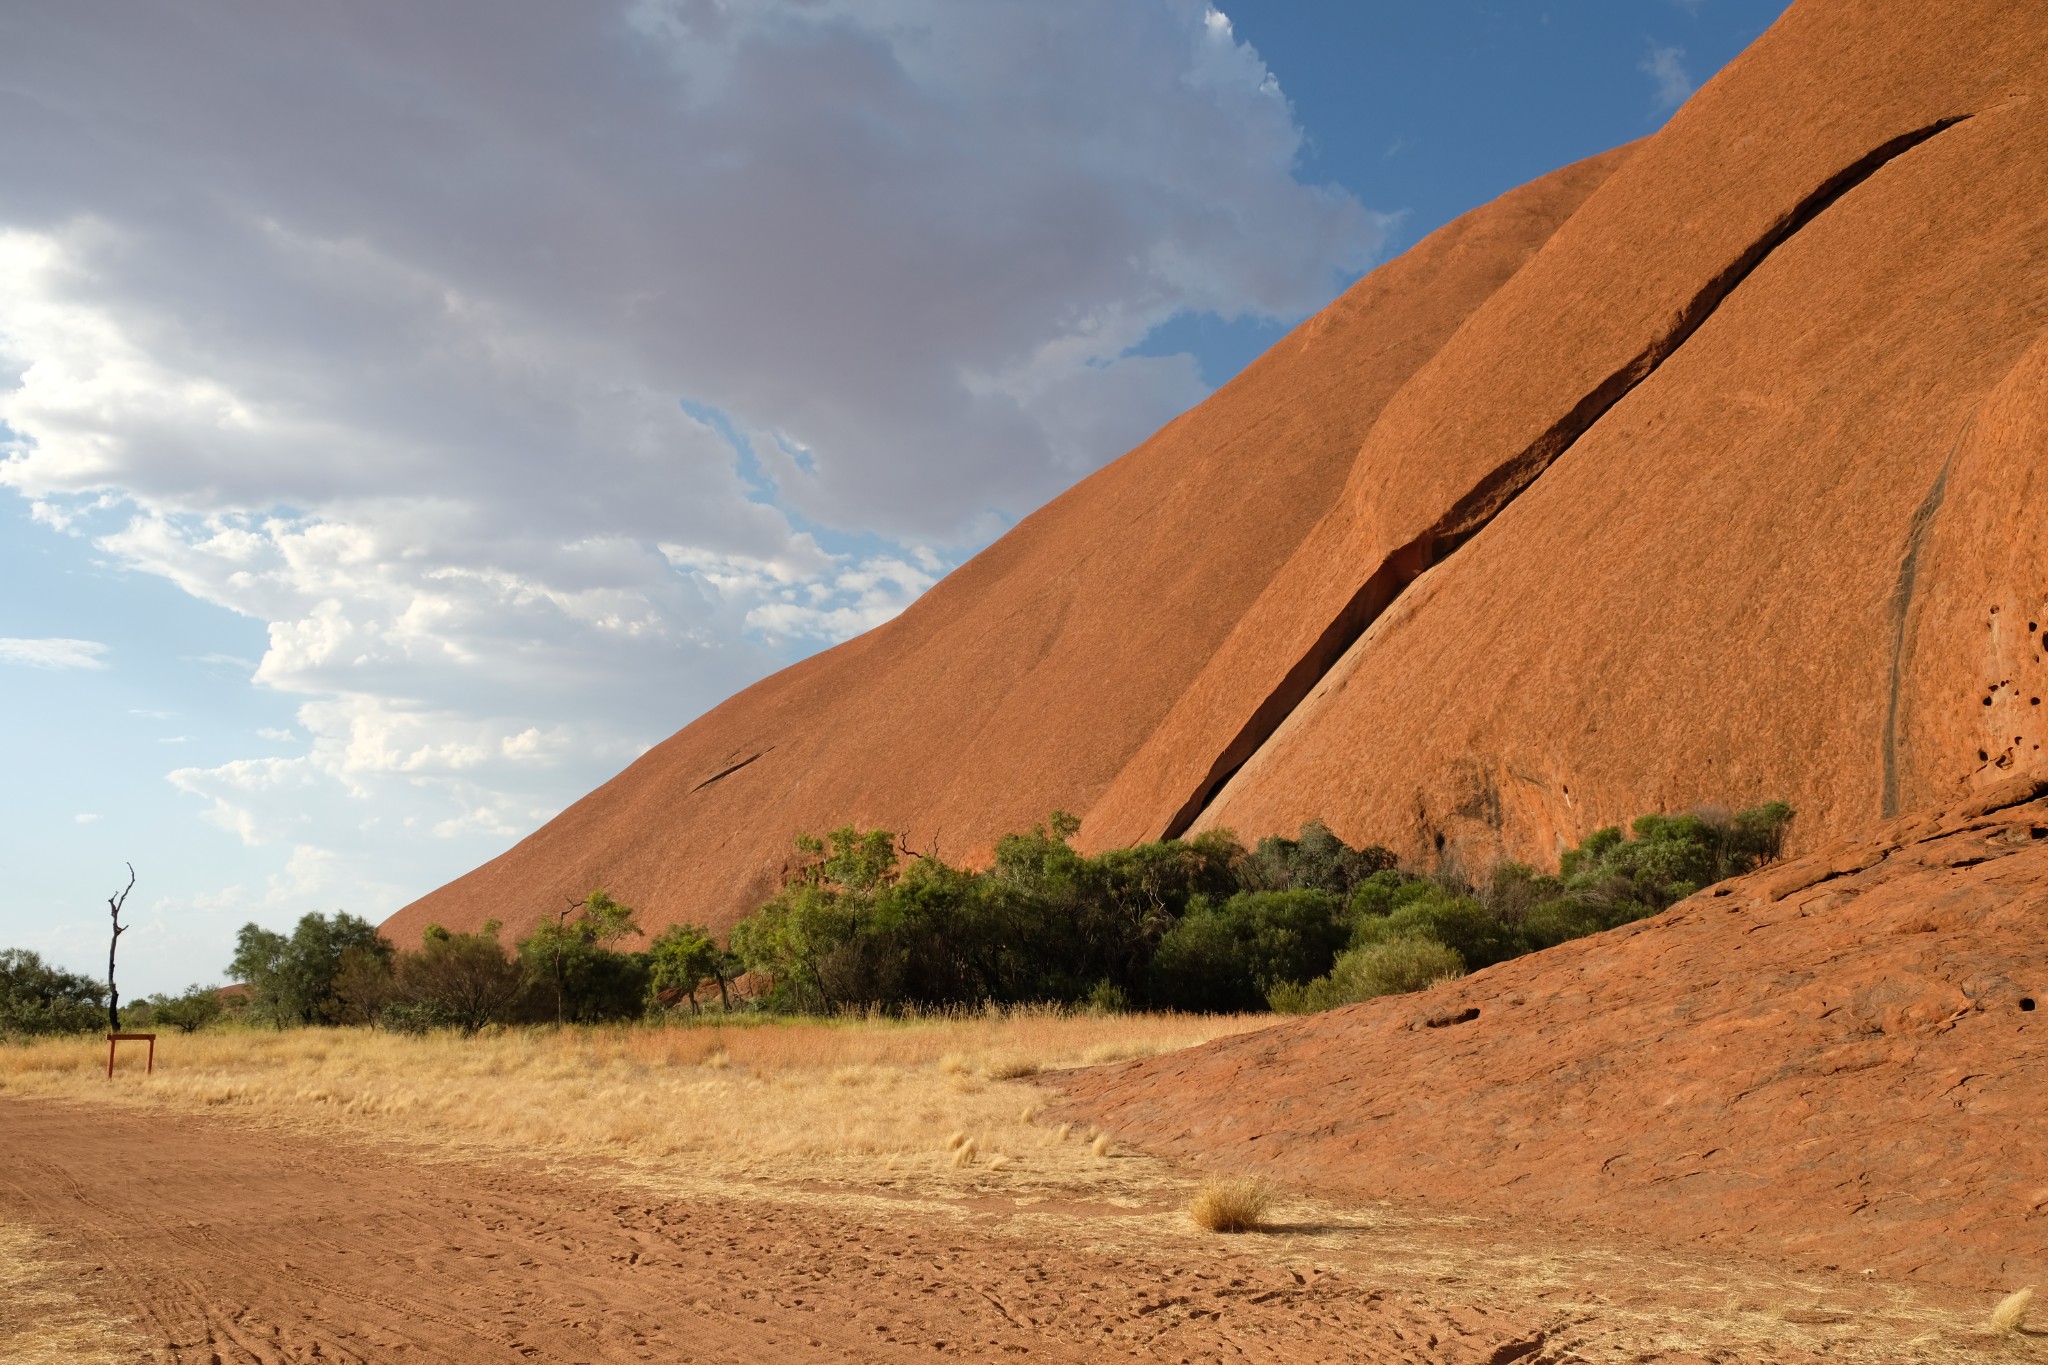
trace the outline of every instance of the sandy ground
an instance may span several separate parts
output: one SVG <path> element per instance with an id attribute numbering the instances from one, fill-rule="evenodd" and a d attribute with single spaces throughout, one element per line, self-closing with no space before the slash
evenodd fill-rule
<path id="1" fill-rule="evenodd" d="M 98 1309 L 106 1337 L 128 1347 L 97 1358 L 191 1362 L 378 1361 L 885 1360 L 947 1356 L 1055 1359 L 1491 1362 L 2033 1359 L 2033 1339 L 1987 1336 L 1972 1305 L 1936 1303 L 1872 1282 L 1788 1276 L 1754 1264 L 1700 1260 L 1408 1210 L 1282 1204 L 1272 1232 L 1226 1238 L 1194 1230 L 1181 1211 L 1187 1177 L 1136 1153 L 1119 1158 L 1129 1176 L 1070 1200 L 930 1182 L 879 1184 L 658 1174 L 608 1163 L 436 1157 L 422 1145 L 314 1132 L 237 1115 L 40 1097 L 0 1097 L 0 1226 L 31 1230 L 47 1287 Z M 0 1341 L 21 1315 L 38 1311 L 10 1298 L 0 1310 Z"/>

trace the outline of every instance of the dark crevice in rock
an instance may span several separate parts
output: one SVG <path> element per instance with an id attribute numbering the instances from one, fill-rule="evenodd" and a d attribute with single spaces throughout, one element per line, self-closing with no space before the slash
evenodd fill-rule
<path id="1" fill-rule="evenodd" d="M 691 789 L 692 793 L 699 791 L 748 766 L 772 750 L 774 746 L 770 747 L 728 766 L 706 778 Z"/>
<path id="2" fill-rule="evenodd" d="M 1748 249 L 1699 289 L 1664 332 L 1584 396 L 1528 446 L 1486 475 L 1426 531 L 1385 558 L 1218 755 L 1203 779 L 1166 824 L 1164 838 L 1179 837 L 1370 626 L 1424 571 L 1448 557 L 1480 532 L 1617 403 L 1668 359 L 1770 254 L 1890 161 L 1969 117 L 1965 114 L 1946 118 L 1891 139 L 1825 181 L 1767 229 Z"/>

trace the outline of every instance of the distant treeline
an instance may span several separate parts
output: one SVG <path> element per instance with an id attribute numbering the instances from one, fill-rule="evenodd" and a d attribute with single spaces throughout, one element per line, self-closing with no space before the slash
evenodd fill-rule
<path id="1" fill-rule="evenodd" d="M 850 828 L 798 839 L 799 865 L 777 894 L 734 927 L 724 948 L 701 925 L 676 925 L 647 942 L 630 909 L 597 890 L 508 946 L 494 921 L 469 934 L 429 926 L 419 947 L 401 950 L 356 916 L 307 914 L 290 935 L 245 925 L 228 974 L 248 987 L 231 1012 L 246 1021 L 277 1026 L 360 1023 L 408 1031 L 525 1022 L 603 1022 L 709 1007 L 790 1013 L 891 1012 L 1051 1003 L 1102 1010 L 1307 1011 L 1414 989 L 1659 912 L 1697 890 L 1778 857 L 1792 810 L 1776 801 L 1731 816 L 1708 811 L 1636 819 L 1630 836 L 1605 827 L 1565 854 L 1557 876 L 1505 862 L 1474 883 L 1449 871 L 1426 876 L 1402 870 L 1384 847 L 1351 848 L 1319 821 L 1248 849 L 1226 830 L 1085 856 L 1071 846 L 1080 824 L 1066 813 L 998 842 L 991 867 L 974 871 L 904 850 L 893 832 Z M 0 1035 L 92 1030 L 104 1021 L 104 987 L 11 950 L 0 954 Z M 198 987 L 138 1003 L 123 1018 L 196 1029 L 224 1011 L 218 993 Z"/>

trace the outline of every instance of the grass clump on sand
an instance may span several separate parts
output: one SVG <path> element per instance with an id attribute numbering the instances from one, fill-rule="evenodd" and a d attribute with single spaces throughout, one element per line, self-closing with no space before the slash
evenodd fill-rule
<path id="1" fill-rule="evenodd" d="M 1188 1206 L 1189 1216 L 1198 1227 L 1211 1232 L 1232 1233 L 1255 1231 L 1264 1226 L 1265 1217 L 1273 1201 L 1273 1191 L 1267 1181 L 1257 1177 L 1242 1176 L 1207 1180 L 1197 1189 Z"/>
<path id="2" fill-rule="evenodd" d="M 1992 1325 L 1996 1330 L 2006 1333 L 2018 1333 L 2024 1329 L 2034 1295 L 2034 1289 L 2030 1286 L 2021 1289 L 2008 1296 L 1997 1305 L 1991 1316 Z"/>

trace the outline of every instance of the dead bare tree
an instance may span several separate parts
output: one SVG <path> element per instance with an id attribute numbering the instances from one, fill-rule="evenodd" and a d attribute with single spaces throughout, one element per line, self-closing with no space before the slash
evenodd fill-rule
<path id="1" fill-rule="evenodd" d="M 108 979 L 108 1013 L 110 1034 L 121 1032 L 118 1011 L 118 992 L 115 982 L 115 956 L 119 937 L 127 928 L 120 923 L 119 917 L 136 880 L 135 872 L 131 863 L 126 865 L 130 873 L 129 882 L 117 896 L 110 896 L 108 900 L 113 927 L 110 941 Z"/>

